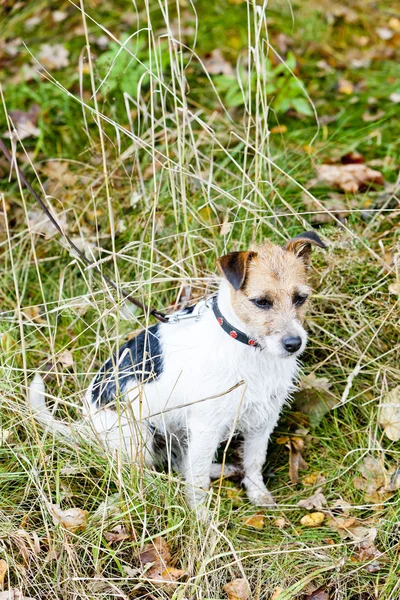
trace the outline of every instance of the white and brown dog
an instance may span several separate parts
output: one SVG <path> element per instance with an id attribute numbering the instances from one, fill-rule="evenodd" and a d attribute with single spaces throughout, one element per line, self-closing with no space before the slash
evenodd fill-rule
<path id="1" fill-rule="evenodd" d="M 193 507 L 204 505 L 214 458 L 219 445 L 234 433 L 243 435 L 243 483 L 252 504 L 264 506 L 274 504 L 273 498 L 264 483 L 262 473 L 269 437 L 276 424 L 283 405 L 288 399 L 298 371 L 298 358 L 305 348 L 307 337 L 303 322 L 311 290 L 307 283 L 307 271 L 312 245 L 326 247 L 315 232 L 307 232 L 289 240 L 283 248 L 268 241 L 250 251 L 232 252 L 218 259 L 218 267 L 223 277 L 217 295 L 190 308 L 171 315 L 168 323 L 155 325 L 144 331 L 120 348 L 118 354 L 105 363 L 87 390 L 84 401 L 86 420 L 108 448 L 121 449 L 133 460 L 143 459 L 146 465 L 155 465 L 163 452 L 183 475 L 187 483 L 189 504 Z M 38 418 L 66 434 L 69 427 L 55 420 L 46 406 L 43 381 L 37 374 L 30 388 L 30 403 Z"/>

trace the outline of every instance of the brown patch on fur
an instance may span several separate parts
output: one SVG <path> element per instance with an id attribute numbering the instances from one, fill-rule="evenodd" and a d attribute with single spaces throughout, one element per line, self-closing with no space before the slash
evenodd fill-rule
<path id="1" fill-rule="evenodd" d="M 252 251 L 242 251 L 240 252 L 231 252 L 217 260 L 217 265 L 222 275 L 224 275 L 236 291 L 242 288 L 245 282 L 249 262 L 252 260 L 256 253 Z"/>

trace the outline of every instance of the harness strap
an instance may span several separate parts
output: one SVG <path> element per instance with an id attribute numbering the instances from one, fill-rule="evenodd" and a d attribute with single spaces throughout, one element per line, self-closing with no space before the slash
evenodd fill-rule
<path id="1" fill-rule="evenodd" d="M 163 323 L 168 323 L 168 316 L 162 312 L 145 305 L 125 291 L 110 278 L 103 273 L 97 264 L 90 260 L 74 243 L 70 238 L 62 229 L 44 202 L 34 190 L 15 161 L 2 140 L 0 138 L 0 148 L 7 159 L 15 169 L 21 181 L 32 195 L 43 211 L 50 220 L 56 229 L 67 242 L 70 247 L 86 265 L 93 267 L 95 271 L 100 275 L 102 279 L 125 298 L 129 302 L 142 310 L 146 314 L 152 315 L 159 321 Z"/>

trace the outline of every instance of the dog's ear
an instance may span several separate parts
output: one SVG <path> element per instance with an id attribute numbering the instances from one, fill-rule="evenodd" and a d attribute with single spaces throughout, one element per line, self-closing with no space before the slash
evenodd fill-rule
<path id="1" fill-rule="evenodd" d="M 217 265 L 220 271 L 226 278 L 236 291 L 243 287 L 246 277 L 248 266 L 251 260 L 255 257 L 257 253 L 252 251 L 241 251 L 239 252 L 232 252 L 223 256 L 217 260 Z"/>
<path id="2" fill-rule="evenodd" d="M 311 253 L 311 248 L 313 244 L 321 248 L 326 249 L 327 247 L 317 234 L 313 231 L 309 231 L 298 235 L 287 242 L 284 248 L 288 251 L 293 252 L 297 257 L 302 259 L 307 265 L 310 263 Z"/>

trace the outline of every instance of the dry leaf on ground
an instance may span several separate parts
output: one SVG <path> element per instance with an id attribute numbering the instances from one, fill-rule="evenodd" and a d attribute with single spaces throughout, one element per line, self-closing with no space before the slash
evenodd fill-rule
<path id="1" fill-rule="evenodd" d="M 322 203 L 326 211 L 323 211 L 308 194 L 303 193 L 302 200 L 306 208 L 310 213 L 310 218 L 312 223 L 321 225 L 322 224 L 329 223 L 335 220 L 335 218 L 341 221 L 347 217 L 350 211 L 346 198 L 342 194 L 336 193 L 329 193 Z"/>
<path id="2" fill-rule="evenodd" d="M 301 524 L 306 527 L 316 527 L 320 526 L 323 522 L 325 518 L 325 515 L 321 512 L 313 512 L 302 517 L 300 521 Z"/>
<path id="3" fill-rule="evenodd" d="M 69 66 L 69 51 L 61 44 L 56 44 L 52 45 L 48 44 L 41 44 L 38 55 L 39 60 L 45 68 L 52 70 L 53 69 L 60 69 Z"/>
<path id="4" fill-rule="evenodd" d="M 54 237 L 58 233 L 56 228 L 50 220 L 41 210 L 37 209 L 33 209 L 28 211 L 28 219 L 30 230 L 32 234 L 43 235 L 47 239 Z M 56 215 L 56 219 L 62 230 L 65 230 L 67 225 L 67 221 L 65 213 L 61 213 Z"/>
<path id="5" fill-rule="evenodd" d="M 314 509 L 321 510 L 327 502 L 325 497 L 322 492 L 322 488 L 318 488 L 316 492 L 308 498 L 302 500 L 298 502 L 298 506 L 305 509 L 310 510 Z"/>
<path id="6" fill-rule="evenodd" d="M 243 519 L 243 523 L 248 526 L 251 527 L 259 529 L 263 529 L 264 525 L 264 520 L 265 522 L 264 516 L 262 513 L 258 513 L 247 517 Z"/>
<path id="7" fill-rule="evenodd" d="M 305 595 L 303 600 L 329 600 L 329 595 L 324 586 L 320 587 L 309 594 Z"/>
<path id="8" fill-rule="evenodd" d="M 326 479 L 326 478 L 322 473 L 318 472 L 314 472 L 306 476 L 302 479 L 302 484 L 305 486 L 311 486 L 324 483 Z"/>
<path id="9" fill-rule="evenodd" d="M 218 75 L 220 74 L 228 76 L 233 74 L 234 72 L 232 65 L 225 59 L 220 49 L 214 49 L 203 61 L 204 64 L 209 74 L 214 75 Z"/>
<path id="10" fill-rule="evenodd" d="M 295 406 L 298 411 L 308 415 L 310 423 L 313 427 L 317 426 L 325 414 L 331 410 L 336 403 L 336 400 L 333 395 L 329 390 L 332 384 L 327 377 L 318 378 L 314 373 L 312 373 L 302 378 L 299 391 L 295 395 Z"/>
<path id="11" fill-rule="evenodd" d="M 276 587 L 270 599 L 271 600 L 279 600 L 279 599 L 281 595 L 284 591 L 284 589 L 280 587 Z"/>
<path id="12" fill-rule="evenodd" d="M 4 582 L 8 567 L 6 562 L 4 559 L 0 559 L 0 586 L 2 586 Z"/>
<path id="13" fill-rule="evenodd" d="M 70 350 L 65 350 L 59 354 L 58 357 L 58 362 L 62 364 L 62 365 L 66 367 L 70 367 L 74 365 L 74 360 L 72 354 Z"/>
<path id="14" fill-rule="evenodd" d="M 40 134 L 40 130 L 37 126 L 40 110 L 40 106 L 37 104 L 33 104 L 30 108 L 28 112 L 20 111 L 11 111 L 10 114 L 11 119 L 16 131 L 15 136 L 18 139 L 23 140 L 29 137 L 38 137 Z M 3 136 L 7 138 L 14 137 L 14 132 L 6 131 Z"/>
<path id="15" fill-rule="evenodd" d="M 390 440 L 397 441 L 400 439 L 400 386 L 398 386 L 385 395 L 379 407 L 378 420 L 379 424 L 383 427 L 385 433 Z"/>
<path id="16" fill-rule="evenodd" d="M 245 578 L 238 578 L 228 583 L 223 586 L 223 590 L 227 593 L 229 600 L 246 600 L 250 597 L 250 593 L 249 586 Z"/>
<path id="17" fill-rule="evenodd" d="M 284 517 L 280 517 L 276 519 L 275 519 L 273 523 L 274 526 L 280 528 L 278 529 L 282 529 L 286 527 L 289 523 Z"/>
<path id="18" fill-rule="evenodd" d="M 74 532 L 86 528 L 88 511 L 77 508 L 73 508 L 62 510 L 59 505 L 47 503 L 48 509 L 53 518 L 55 525 L 61 525 L 70 532 Z"/>
<path id="19" fill-rule="evenodd" d="M 297 437 L 292 437 L 286 445 L 289 449 L 290 452 L 289 457 L 289 471 L 290 479 L 293 484 L 297 484 L 299 481 L 299 470 L 304 470 L 308 468 L 307 462 L 303 459 L 302 453 L 305 447 L 305 443 L 303 438 Z"/>
<path id="20" fill-rule="evenodd" d="M 346 192 L 355 193 L 358 191 L 364 191 L 369 188 L 375 186 L 384 186 L 384 181 L 383 176 L 379 171 L 371 169 L 364 164 L 351 164 L 333 165 L 321 164 L 317 169 L 318 181 L 337 189 L 340 189 Z"/>
<path id="21" fill-rule="evenodd" d="M 130 539 L 132 539 L 132 534 L 128 533 L 123 525 L 117 525 L 109 531 L 104 532 L 103 535 L 107 542 L 111 544 Z"/>
<path id="22" fill-rule="evenodd" d="M 353 483 L 356 488 L 365 492 L 365 501 L 379 504 L 385 500 L 390 494 L 386 486 L 389 482 L 389 475 L 385 467 L 381 461 L 372 457 L 366 457 L 363 462 L 358 465 L 358 469 L 362 477 L 355 477 Z"/>
<path id="23" fill-rule="evenodd" d="M 166 590 L 173 591 L 175 582 L 187 573 L 183 570 L 177 569 L 168 565 L 172 558 L 170 549 L 166 541 L 162 536 L 158 536 L 149 543 L 145 545 L 140 553 L 139 557 L 142 568 L 144 568 L 143 574 L 147 579 L 151 579 L 153 584 Z"/>

